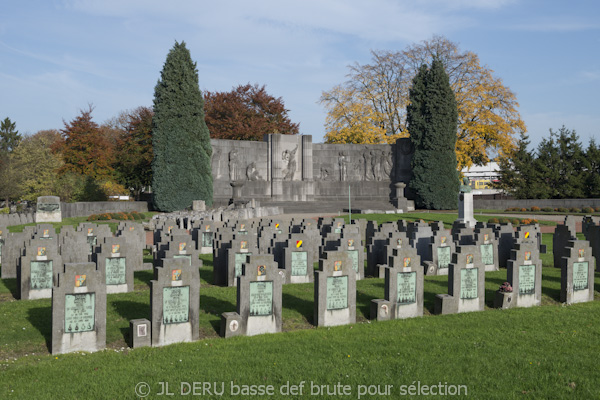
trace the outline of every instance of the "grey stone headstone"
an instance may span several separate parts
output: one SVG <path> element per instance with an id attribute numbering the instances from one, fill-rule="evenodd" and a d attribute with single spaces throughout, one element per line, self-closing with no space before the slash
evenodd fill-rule
<path id="1" fill-rule="evenodd" d="M 276 333 L 282 331 L 282 285 L 285 278 L 284 272 L 278 268 L 272 256 L 273 255 L 251 255 L 243 267 L 243 274 L 237 278 L 237 313 L 225 313 L 222 317 L 221 336 L 228 337 L 239 335 L 251 336 L 266 333 Z"/>
<path id="2" fill-rule="evenodd" d="M 594 296 L 595 260 L 588 242 L 583 240 L 569 241 L 567 257 L 563 257 L 561 271 L 561 290 L 560 301 L 569 304 L 584 302 L 594 301 Z"/>
<path id="3" fill-rule="evenodd" d="M 436 295 L 434 309 L 434 314 L 445 314 L 478 311 L 483 311 L 485 298 L 485 269 L 482 263 L 479 249 L 474 245 L 469 246 L 457 246 L 452 262 L 449 266 L 448 281 L 448 294 Z"/>
<path id="4" fill-rule="evenodd" d="M 456 250 L 455 242 L 452 239 L 451 231 L 446 229 L 435 230 L 431 239 L 430 248 L 431 260 L 426 260 L 422 263 L 425 265 L 425 273 L 428 275 L 448 275 L 449 267 L 452 260 L 452 256 Z"/>
<path id="5" fill-rule="evenodd" d="M 319 270 L 315 272 L 314 289 L 314 324 L 317 326 L 331 326 L 351 324 L 356 322 L 356 272 L 352 267 L 352 263 L 346 251 L 332 251 L 324 253 L 319 262 Z"/>
<path id="6" fill-rule="evenodd" d="M 8 233 L 4 239 L 2 259 L 1 275 L 2 279 L 13 278 L 17 278 L 17 268 L 20 263 L 20 259 L 23 254 L 25 246 L 25 242 L 31 237 L 31 233 L 27 231 L 17 233 Z"/>
<path id="7" fill-rule="evenodd" d="M 199 302 L 200 296 L 199 292 L 200 286 L 199 270 L 193 267 L 184 259 L 177 259 L 169 258 L 162 261 L 162 266 L 154 267 L 154 278 L 150 283 L 152 334 L 152 346 L 161 346 L 179 342 L 189 342 L 199 340 Z"/>
<path id="8" fill-rule="evenodd" d="M 62 222 L 62 218 L 60 198 L 56 196 L 42 196 L 37 198 L 37 206 L 35 218 L 35 223 L 52 222 Z"/>
<path id="9" fill-rule="evenodd" d="M 33 239 L 26 243 L 25 249 L 25 253 L 21 258 L 18 270 L 17 277 L 19 293 L 18 298 L 25 300 L 48 298 L 52 298 L 52 288 L 56 281 L 59 272 L 63 272 L 63 263 L 56 244 L 53 240 Z"/>
<path id="10" fill-rule="evenodd" d="M 515 232 L 513 227 L 511 223 L 497 225 L 497 229 L 495 229 L 496 234 L 498 243 L 498 249 L 499 267 L 506 268 L 507 262 L 510 258 L 514 240 L 515 236 Z"/>
<path id="11" fill-rule="evenodd" d="M 75 232 L 74 229 L 65 229 L 69 226 L 66 226 L 61 229 L 59 236 L 59 243 L 61 255 L 64 263 L 83 263 L 91 261 L 89 253 L 90 247 L 88 240 L 87 235 L 82 232 Z"/>
<path id="12" fill-rule="evenodd" d="M 513 250 L 511 252 L 511 258 L 507 264 L 507 279 L 513 289 L 512 299 L 510 303 L 510 307 L 527 307 L 538 306 L 541 304 L 542 284 L 542 262 L 540 258 L 536 240 L 525 240 L 519 243 L 515 243 Z"/>
<path id="13" fill-rule="evenodd" d="M 385 273 L 385 299 L 381 300 L 372 300 L 371 307 L 371 319 L 382 320 L 418 317 L 423 315 L 423 271 L 420 258 L 417 253 L 416 249 L 408 247 L 398 249 L 394 249 L 393 254 L 390 258 Z"/>
<path id="14" fill-rule="evenodd" d="M 290 237 L 284 244 L 280 266 L 285 272 L 285 283 L 305 283 L 314 281 L 314 258 L 318 255 L 318 250 L 312 243 L 305 234 L 300 233 L 296 234 L 291 234 Z"/>
<path id="15" fill-rule="evenodd" d="M 95 251 L 97 246 L 102 243 L 104 238 L 112 237 L 113 236 L 109 226 L 105 224 L 82 223 L 77 226 L 77 232 L 82 232 L 86 237 L 86 239 L 89 245 L 89 256 Z"/>
<path id="16" fill-rule="evenodd" d="M 95 263 L 70 263 L 65 265 L 64 272 L 59 272 L 57 281 L 52 290 L 52 335 L 51 354 L 59 354 L 80 351 L 87 351 L 92 352 L 101 350 L 106 347 L 106 287 L 102 280 L 101 272 L 97 270 Z"/>
<path id="17" fill-rule="evenodd" d="M 2 263 L 2 246 L 3 248 L 5 238 L 8 234 L 8 230 L 6 226 L 0 226 L 0 266 Z"/>
<path id="18" fill-rule="evenodd" d="M 134 288 L 134 273 L 135 269 L 133 260 L 135 256 L 127 241 L 122 237 L 110 237 L 103 239 L 103 243 L 98 244 L 98 251 L 93 254 L 92 258 L 102 275 L 102 280 L 106 285 L 106 294 L 131 292 Z"/>
<path id="19" fill-rule="evenodd" d="M 181 258 L 187 260 L 194 268 L 201 268 L 203 264 L 202 260 L 199 259 L 199 252 L 195 247 L 195 242 L 190 235 L 173 235 L 172 240 L 168 242 L 158 254 L 157 258 L 156 265 L 160 265 L 160 259 L 169 258 Z"/>
<path id="20" fill-rule="evenodd" d="M 226 249 L 224 264 L 219 267 L 223 268 L 219 272 L 219 284 L 223 284 L 227 286 L 235 286 L 237 283 L 237 277 L 241 275 L 243 271 L 243 264 L 246 262 L 249 255 L 258 255 L 258 248 L 255 242 L 248 240 L 245 238 L 236 238 L 231 243 L 231 247 Z"/>
<path id="21" fill-rule="evenodd" d="M 475 245 L 479 247 L 483 264 L 484 264 L 486 271 L 498 271 L 499 269 L 498 246 L 494 231 L 490 228 L 482 228 L 480 229 L 476 229 L 475 236 Z"/>
<path id="22" fill-rule="evenodd" d="M 359 233 L 352 233 L 344 232 L 338 242 L 334 250 L 337 251 L 346 251 L 351 261 L 356 274 L 356 280 L 364 279 L 365 275 L 364 265 L 365 263 L 365 253 Z"/>

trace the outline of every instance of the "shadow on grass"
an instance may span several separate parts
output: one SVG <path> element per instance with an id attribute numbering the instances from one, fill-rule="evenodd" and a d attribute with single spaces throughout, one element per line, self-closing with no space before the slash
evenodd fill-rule
<path id="1" fill-rule="evenodd" d="M 150 287 L 150 281 L 153 279 L 154 275 L 153 270 L 145 270 L 141 271 L 135 271 L 134 273 L 134 277 L 140 281 L 144 283 L 149 287 Z"/>
<path id="2" fill-rule="evenodd" d="M 18 299 L 18 294 L 17 279 L 15 278 L 12 278 L 8 279 L 2 279 L 2 282 L 4 285 L 10 292 L 14 299 Z"/>
<path id="3" fill-rule="evenodd" d="M 49 352 L 51 351 L 52 329 L 52 309 L 51 305 L 46 307 L 42 307 L 32 308 L 28 310 L 28 314 L 27 318 L 31 324 L 33 326 L 37 329 L 44 338 L 46 343 L 47 348 Z"/>
<path id="4" fill-rule="evenodd" d="M 219 317 L 217 320 L 211 320 L 210 322 L 213 328 L 217 334 L 220 334 L 220 318 L 222 313 L 227 312 L 234 312 L 237 310 L 236 305 L 229 301 L 223 299 L 205 295 L 204 296 L 201 292 L 200 297 L 200 309 L 206 313 L 215 315 Z"/>
<path id="5" fill-rule="evenodd" d="M 502 278 L 490 278 L 486 277 L 485 300 L 485 305 L 489 307 L 489 308 L 493 308 L 494 306 L 495 293 L 506 280 L 506 277 Z M 495 284 L 491 289 L 487 287 L 488 284 Z"/>
<path id="6" fill-rule="evenodd" d="M 542 295 L 546 296 L 553 300 L 557 302 L 560 302 L 560 287 L 557 288 L 553 287 L 549 287 L 546 285 L 542 285 Z"/>
<path id="7" fill-rule="evenodd" d="M 291 294 L 287 293 L 282 293 L 282 301 L 283 307 L 296 311 L 300 314 L 305 318 L 307 322 L 313 324 L 314 316 L 314 302 L 300 298 Z"/>
<path id="8" fill-rule="evenodd" d="M 371 301 L 376 298 L 372 294 L 360 291 L 357 290 L 356 297 L 356 309 L 361 312 L 365 319 L 370 319 L 370 313 Z"/>
<path id="9" fill-rule="evenodd" d="M 118 300 L 114 301 L 111 301 L 113 307 L 116 312 L 127 321 L 134 319 L 148 318 L 150 320 L 151 311 L 147 303 L 130 301 L 126 300 Z M 120 329 L 120 330 L 126 343 L 129 343 L 129 326 Z"/>

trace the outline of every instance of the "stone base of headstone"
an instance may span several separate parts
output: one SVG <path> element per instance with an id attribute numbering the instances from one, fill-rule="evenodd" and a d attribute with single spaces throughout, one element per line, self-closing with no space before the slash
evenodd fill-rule
<path id="1" fill-rule="evenodd" d="M 147 347 L 151 346 L 151 322 L 147 319 L 136 319 L 130 320 L 129 333 L 129 346 L 132 348 Z"/>
<path id="2" fill-rule="evenodd" d="M 437 294 L 435 298 L 434 307 L 434 314 L 438 315 L 450 314 L 457 313 L 458 307 L 457 298 L 448 294 Z"/>
<path id="3" fill-rule="evenodd" d="M 221 337 L 228 338 L 230 337 L 242 335 L 245 330 L 241 328 L 243 323 L 241 316 L 236 312 L 226 312 L 221 315 L 220 333 Z"/>
<path id="4" fill-rule="evenodd" d="M 424 261 L 423 264 L 424 270 L 424 274 L 428 276 L 437 275 L 438 275 L 438 269 L 437 267 L 433 262 L 429 261 Z M 447 268 L 446 270 L 446 275 L 447 273 Z"/>
<path id="5" fill-rule="evenodd" d="M 391 319 L 391 302 L 383 299 L 375 299 L 371 301 L 370 312 L 370 319 L 380 321 L 386 321 Z"/>
<path id="6" fill-rule="evenodd" d="M 192 210 L 195 211 L 205 211 L 206 209 L 206 205 L 204 200 L 194 200 L 192 203 Z"/>
<path id="7" fill-rule="evenodd" d="M 494 308 L 508 309 L 513 307 L 514 303 L 513 302 L 513 293 L 511 292 L 505 292 L 497 291 L 495 292 L 494 303 Z"/>

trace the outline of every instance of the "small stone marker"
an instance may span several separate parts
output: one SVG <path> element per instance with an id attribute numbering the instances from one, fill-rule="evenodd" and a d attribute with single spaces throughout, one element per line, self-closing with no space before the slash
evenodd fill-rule
<path id="1" fill-rule="evenodd" d="M 483 311 L 484 307 L 485 283 L 485 270 L 481 260 L 481 256 L 478 248 L 474 245 L 468 246 L 457 246 L 456 251 L 453 255 L 453 261 L 449 264 L 448 283 L 448 294 L 438 294 L 435 298 L 434 314 L 446 314 L 477 311 Z"/>
<path id="2" fill-rule="evenodd" d="M 129 339 L 130 339 L 128 344 L 131 348 L 148 347 L 152 345 L 151 340 L 151 322 L 147 319 L 134 319 L 130 320 Z"/>
<path id="3" fill-rule="evenodd" d="M 35 218 L 35 223 L 52 222 L 62 222 L 61 206 L 60 202 L 60 198 L 56 196 L 41 196 L 37 198 L 37 202 Z"/>
<path id="4" fill-rule="evenodd" d="M 371 305 L 371 319 L 382 320 L 398 319 L 423 316 L 423 270 L 416 249 L 406 247 L 402 249 L 395 249 L 392 256 L 388 262 L 388 266 L 385 271 L 385 299 L 372 300 Z"/>
<path id="5" fill-rule="evenodd" d="M 62 259 L 55 243 L 47 240 L 39 239 L 33 239 L 25 246 L 25 255 L 21 257 L 18 273 L 19 291 L 18 298 L 25 300 L 48 298 L 52 298 L 52 289 L 57 277 L 57 274 L 63 270 L 63 266 Z"/>
<path id="6" fill-rule="evenodd" d="M 162 266 L 154 267 L 154 280 L 151 280 L 152 346 L 161 346 L 179 342 L 191 342 L 199 339 L 199 295 L 200 281 L 198 268 L 193 267 L 184 259 L 167 258 L 162 260 Z"/>
<path id="7" fill-rule="evenodd" d="M 314 324 L 317 326 L 332 326 L 356 323 L 356 272 L 352 266 L 352 262 L 346 251 L 332 251 L 324 253 L 319 262 L 319 270 L 315 272 L 314 291 Z"/>
<path id="8" fill-rule="evenodd" d="M 59 354 L 80 351 L 88 351 L 92 352 L 104 349 L 106 345 L 106 287 L 102 280 L 102 275 L 94 263 L 70 263 L 64 265 L 64 272 L 59 272 L 57 281 L 52 290 L 52 335 L 51 354 Z"/>
<path id="9" fill-rule="evenodd" d="M 274 333 L 281 332 L 282 326 L 282 284 L 284 280 L 284 272 L 277 267 L 272 255 L 251 255 L 244 264 L 244 272 L 237 279 L 237 312 L 222 313 L 221 324 L 221 337 L 227 337 L 242 335 L 251 336 L 266 333 Z"/>
<path id="10" fill-rule="evenodd" d="M 583 240 L 569 241 L 568 252 L 568 256 L 563 258 L 563 265 L 561 271 L 561 301 L 568 304 L 593 301 L 594 299 L 594 259 L 591 248 L 588 242 Z"/>

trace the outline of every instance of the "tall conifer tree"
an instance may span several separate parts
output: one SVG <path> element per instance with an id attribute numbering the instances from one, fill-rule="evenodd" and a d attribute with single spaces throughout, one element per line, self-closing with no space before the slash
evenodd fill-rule
<path id="1" fill-rule="evenodd" d="M 155 88 L 153 126 L 152 133 L 154 158 L 152 164 L 153 179 L 152 184 L 154 204 L 157 209 L 163 211 L 171 211 L 180 210 L 191 206 L 193 200 L 203 200 L 211 206 L 213 199 L 213 193 L 211 167 L 211 159 L 212 151 L 208 129 L 205 123 L 203 106 L 204 102 L 199 86 L 197 69 L 184 42 L 176 43 L 168 54 L 159 80 Z"/>
<path id="2" fill-rule="evenodd" d="M 459 186 L 459 179 L 455 149 L 457 137 L 457 124 L 458 116 L 456 100 L 449 83 L 449 79 L 440 60 L 435 59 L 430 69 L 423 65 L 415 77 L 409 94 L 410 102 L 407 108 L 407 124 L 414 150 L 412 161 L 412 168 L 413 174 L 409 185 L 416 195 L 416 207 L 431 209 L 453 209 L 457 207 L 457 198 Z"/>

